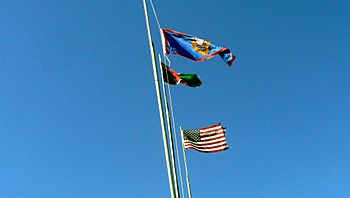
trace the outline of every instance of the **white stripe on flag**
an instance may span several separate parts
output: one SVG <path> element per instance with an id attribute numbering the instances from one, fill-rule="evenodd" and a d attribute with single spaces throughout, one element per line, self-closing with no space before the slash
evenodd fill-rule
<path id="1" fill-rule="evenodd" d="M 194 142 L 187 140 L 185 140 L 185 143 L 189 143 L 197 145 L 202 145 L 209 144 L 221 141 L 226 141 L 226 138 L 224 137 L 222 137 L 214 140 L 204 141 L 198 142 Z"/>
<path id="2" fill-rule="evenodd" d="M 196 150 L 198 150 L 204 152 L 213 152 L 222 150 L 229 147 L 227 146 L 229 145 L 225 145 L 220 147 L 208 149 L 199 149 L 194 147 L 190 147 Z"/>

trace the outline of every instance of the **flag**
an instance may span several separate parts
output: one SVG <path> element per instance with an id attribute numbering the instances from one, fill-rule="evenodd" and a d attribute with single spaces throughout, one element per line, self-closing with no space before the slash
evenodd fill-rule
<path id="1" fill-rule="evenodd" d="M 231 66 L 233 61 L 235 60 L 235 56 L 231 53 L 229 49 L 224 47 L 218 46 L 214 44 L 209 41 L 187 34 L 168 29 L 162 28 L 163 41 L 165 48 L 166 54 L 175 54 L 180 55 L 195 61 L 203 61 L 209 59 L 218 54 L 219 54 L 228 65 Z"/>
<path id="2" fill-rule="evenodd" d="M 189 130 L 183 130 L 184 144 L 185 149 L 194 149 L 201 152 L 208 153 L 224 151 L 224 150 L 228 149 L 228 145 L 226 141 L 226 135 L 225 137 L 226 129 L 227 128 L 222 127 L 220 123 L 218 124 L 204 128 Z"/>
<path id="3" fill-rule="evenodd" d="M 190 74 L 178 73 L 173 70 L 169 67 L 167 66 L 163 63 L 161 63 L 162 65 L 163 76 L 164 82 L 168 83 L 169 84 L 176 85 L 180 83 L 186 86 L 195 87 L 199 87 L 202 83 L 198 76 L 195 74 Z"/>

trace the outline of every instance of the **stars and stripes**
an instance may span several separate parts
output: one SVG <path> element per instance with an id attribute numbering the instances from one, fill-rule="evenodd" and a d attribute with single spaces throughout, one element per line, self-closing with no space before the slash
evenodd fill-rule
<path id="1" fill-rule="evenodd" d="M 201 152 L 208 153 L 224 151 L 224 150 L 228 149 L 228 145 L 226 141 L 226 135 L 225 137 L 226 129 L 227 128 L 222 127 L 220 123 L 218 124 L 204 128 L 189 130 L 183 130 L 184 144 L 185 149 L 194 149 Z"/>

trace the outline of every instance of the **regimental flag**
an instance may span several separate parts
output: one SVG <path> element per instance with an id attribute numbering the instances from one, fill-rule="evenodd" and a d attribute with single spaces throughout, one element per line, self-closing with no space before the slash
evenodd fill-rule
<path id="1" fill-rule="evenodd" d="M 169 67 L 167 66 L 163 63 L 161 63 L 162 65 L 163 76 L 164 82 L 168 83 L 169 84 L 176 85 L 180 83 L 186 86 L 195 87 L 199 87 L 202 83 L 198 76 L 195 74 L 190 74 L 178 73 L 173 70 Z"/>
<path id="2" fill-rule="evenodd" d="M 209 127 L 199 129 L 187 130 L 183 130 L 184 143 L 184 147 L 187 149 L 194 149 L 201 152 L 208 153 L 224 151 L 224 150 L 228 149 L 228 145 L 226 141 L 226 135 L 225 137 L 226 129 L 227 128 L 222 127 L 220 123 Z"/>
<path id="3" fill-rule="evenodd" d="M 201 61 L 209 59 L 218 54 L 219 54 L 228 65 L 231 66 L 233 61 L 235 60 L 235 56 L 231 53 L 229 49 L 224 47 L 218 46 L 214 44 L 209 41 L 202 39 L 196 37 L 191 35 L 179 32 L 173 30 L 161 28 L 164 39 L 164 43 L 165 49 L 167 54 L 177 54 L 185 57 L 195 61 Z"/>

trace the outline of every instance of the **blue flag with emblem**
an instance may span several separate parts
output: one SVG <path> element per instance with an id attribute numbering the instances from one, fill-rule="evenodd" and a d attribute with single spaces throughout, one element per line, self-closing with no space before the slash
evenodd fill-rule
<path id="1" fill-rule="evenodd" d="M 219 54 L 226 63 L 231 66 L 236 57 L 231 53 L 229 49 L 224 47 L 218 46 L 214 44 L 209 41 L 187 34 L 168 29 L 161 28 L 163 35 L 163 41 L 165 48 L 167 54 L 175 54 L 180 55 L 195 61 L 203 61 L 209 59 L 218 54 Z"/>

